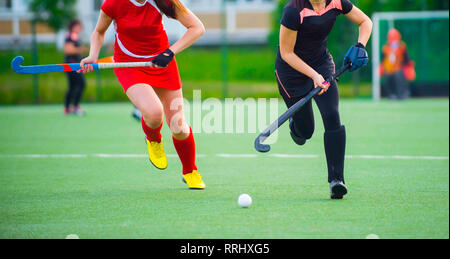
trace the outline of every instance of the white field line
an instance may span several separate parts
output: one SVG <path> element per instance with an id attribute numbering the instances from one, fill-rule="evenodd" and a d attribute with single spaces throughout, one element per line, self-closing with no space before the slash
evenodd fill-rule
<path id="1" fill-rule="evenodd" d="M 146 158 L 149 156 L 146 154 L 94 154 L 89 156 L 104 158 Z M 174 154 L 166 154 L 167 157 L 178 157 L 178 155 Z M 201 157 L 206 157 L 206 155 L 202 154 L 196 154 L 196 157 L 203 158 Z"/>
<path id="2" fill-rule="evenodd" d="M 274 157 L 281 158 L 317 158 L 321 157 L 319 155 L 305 154 L 271 154 L 269 155 Z"/>
<path id="3" fill-rule="evenodd" d="M 392 156 L 372 155 L 349 155 L 345 157 L 351 159 L 386 159 L 405 160 L 449 160 L 449 156 L 406 156 L 396 155 Z"/>
<path id="4" fill-rule="evenodd" d="M 91 156 L 103 158 L 144 158 L 148 156 L 145 154 L 95 154 Z"/>
<path id="5" fill-rule="evenodd" d="M 224 158 L 255 158 L 259 155 L 255 154 L 216 154 L 216 156 Z"/>
<path id="6" fill-rule="evenodd" d="M 54 159 L 63 158 L 86 158 L 90 157 L 105 158 L 147 158 L 148 154 L 0 154 L 0 158 L 22 158 L 35 159 L 56 158 Z M 449 156 L 413 156 L 393 155 L 389 156 L 385 155 L 347 155 L 346 159 L 365 159 L 372 160 L 376 159 L 393 160 L 449 160 Z M 223 153 L 221 154 L 197 154 L 196 157 L 201 158 L 214 156 L 222 158 L 256 158 L 261 157 L 264 155 L 254 154 L 229 154 Z M 321 155 L 311 154 L 270 154 L 267 156 L 271 157 L 293 159 L 312 159 L 321 158 Z M 174 158 L 178 157 L 177 154 L 167 154 L 167 157 Z"/>
<path id="7" fill-rule="evenodd" d="M 2 154 L 1 156 L 0 154 L 0 158 L 30 158 L 34 159 L 39 158 L 86 158 L 89 156 L 86 154 L 10 154 L 12 155 L 6 154 Z"/>

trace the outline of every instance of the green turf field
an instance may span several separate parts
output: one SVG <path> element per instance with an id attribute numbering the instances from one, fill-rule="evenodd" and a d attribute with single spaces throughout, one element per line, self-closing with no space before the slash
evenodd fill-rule
<path id="1" fill-rule="evenodd" d="M 206 191 L 189 191 L 181 181 L 181 166 L 175 155 L 168 129 L 164 129 L 165 148 L 169 156 L 169 168 L 162 173 L 149 164 L 139 123 L 131 119 L 131 105 L 125 103 L 85 105 L 88 117 L 63 117 L 60 106 L 0 106 L 0 238 L 64 238 L 69 234 L 76 234 L 81 238 L 364 238 L 371 233 L 383 238 L 449 238 L 449 99 L 431 99 L 402 102 L 388 102 L 374 103 L 369 101 L 345 100 L 341 103 L 342 119 L 348 130 L 346 173 L 350 193 L 343 201 L 329 201 L 325 159 L 322 146 L 323 132 L 320 118 L 316 119 L 317 128 L 314 138 L 305 146 L 300 148 L 291 142 L 286 125 L 281 129 L 281 136 L 269 155 L 257 154 L 253 149 L 254 134 L 197 134 L 198 165 L 208 187 Z M 238 208 L 237 198 L 240 193 L 249 193 L 255 203 L 248 209 Z"/>

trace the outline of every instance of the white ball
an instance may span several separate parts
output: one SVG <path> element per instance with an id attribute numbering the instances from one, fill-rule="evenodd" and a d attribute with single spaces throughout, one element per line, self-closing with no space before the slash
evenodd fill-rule
<path id="1" fill-rule="evenodd" d="M 380 237 L 378 235 L 374 234 L 370 234 L 365 238 L 368 239 L 380 239 Z"/>
<path id="2" fill-rule="evenodd" d="M 66 236 L 66 239 L 79 239 L 79 236 L 75 234 L 70 234 Z"/>
<path id="3" fill-rule="evenodd" d="M 241 194 L 238 199 L 238 203 L 241 207 L 245 208 L 249 207 L 252 203 L 252 198 L 247 194 Z"/>

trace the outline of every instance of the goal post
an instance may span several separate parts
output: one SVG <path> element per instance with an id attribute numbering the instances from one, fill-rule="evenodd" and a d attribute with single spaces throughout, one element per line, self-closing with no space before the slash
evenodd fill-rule
<path id="1" fill-rule="evenodd" d="M 384 12 L 374 13 L 372 17 L 373 23 L 372 50 L 372 90 L 373 100 L 377 101 L 381 99 L 381 79 L 379 73 L 379 68 L 381 60 L 381 50 L 387 36 L 387 31 L 392 28 L 399 29 L 407 45 L 414 45 L 416 48 L 409 48 L 411 59 L 415 61 L 418 65 L 418 69 L 423 68 L 429 72 L 433 70 L 439 63 L 427 68 L 428 64 L 422 61 L 429 61 L 433 54 L 439 60 L 445 59 L 446 64 L 442 64 L 443 67 L 439 67 L 444 73 L 443 78 L 437 78 L 440 80 L 446 80 L 448 83 L 448 34 L 448 27 L 449 11 L 420 11 L 418 12 Z M 422 71 L 418 71 L 418 79 L 423 80 L 430 80 L 429 77 L 437 75 Z M 420 72 L 427 73 L 426 75 L 419 75 Z M 439 49 L 442 45 L 446 50 Z"/>

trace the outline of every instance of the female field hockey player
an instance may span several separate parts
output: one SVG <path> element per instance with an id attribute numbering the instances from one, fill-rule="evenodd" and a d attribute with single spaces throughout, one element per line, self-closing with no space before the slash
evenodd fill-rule
<path id="1" fill-rule="evenodd" d="M 75 72 L 66 72 L 69 86 L 67 93 L 66 91 L 64 106 L 64 114 L 75 114 L 80 116 L 84 116 L 84 112 L 79 105 L 86 85 L 84 76 Z M 78 20 L 74 20 L 70 22 L 68 32 L 65 40 L 64 49 L 65 58 L 64 59 L 64 63 L 79 63 L 81 59 L 81 55 L 87 52 L 87 48 L 81 45 L 79 37 L 81 33 L 82 29 L 82 23 Z"/>
<path id="2" fill-rule="evenodd" d="M 332 57 L 327 48 L 327 37 L 331 31 L 338 15 L 343 14 L 354 23 L 359 26 L 359 38 L 357 44 L 351 47 L 345 57 L 344 64 L 351 63 L 350 71 L 354 71 L 368 63 L 368 57 L 365 47 L 370 37 L 372 29 L 372 23 L 368 16 L 355 6 L 348 0 L 291 0 L 285 7 L 281 21 L 280 38 L 280 46 L 277 54 L 275 75 L 279 86 L 279 91 L 288 107 L 293 105 L 314 88 L 321 87 L 321 91 L 314 99 L 320 111 L 325 128 L 324 143 L 328 169 L 328 180 L 330 184 L 331 199 L 342 199 L 347 193 L 344 177 L 344 165 L 346 141 L 346 129 L 341 123 L 338 106 L 339 100 L 337 81 L 326 83 L 325 79 L 330 77 L 335 71 L 335 65 Z M 315 128 L 312 104 L 310 101 L 290 119 L 290 130 L 292 139 L 299 145 L 304 145 L 312 136 Z"/>
<path id="3" fill-rule="evenodd" d="M 105 33 L 112 22 L 115 27 L 115 41 L 114 62 L 131 62 L 152 61 L 152 67 L 130 68 L 115 68 L 115 74 L 129 99 L 143 114 L 142 127 L 147 139 L 147 146 L 151 163 L 159 169 L 166 169 L 167 161 L 160 132 L 163 124 L 163 115 L 165 114 L 168 125 L 172 132 L 174 145 L 182 164 L 184 180 L 190 189 L 204 189 L 205 185 L 197 169 L 195 162 L 195 143 L 191 128 L 186 123 L 183 111 L 181 81 L 176 61 L 174 56 L 190 46 L 206 31 L 200 20 L 178 0 L 105 0 L 101 7 L 100 18 L 91 39 L 91 47 L 89 56 L 81 61 L 83 74 L 92 71 L 94 67 L 85 64 L 96 62 L 104 40 Z M 162 15 L 176 19 L 188 29 L 181 39 L 171 46 L 162 23 Z"/>

